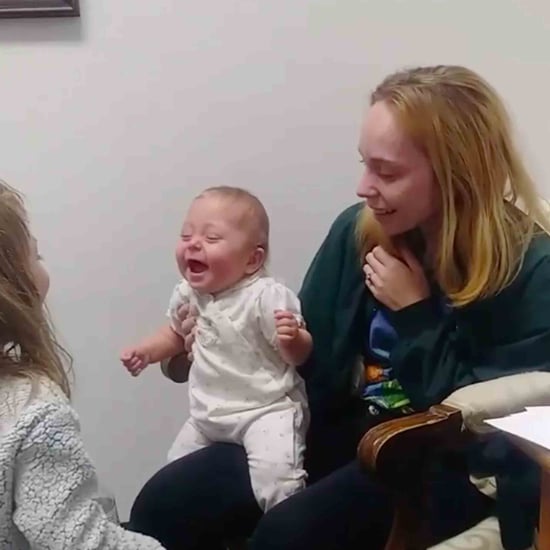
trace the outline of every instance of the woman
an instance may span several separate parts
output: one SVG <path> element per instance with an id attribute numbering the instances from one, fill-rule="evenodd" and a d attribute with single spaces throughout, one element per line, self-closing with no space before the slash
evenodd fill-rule
<path id="1" fill-rule="evenodd" d="M 357 443 L 369 427 L 393 417 L 429 407 L 462 386 L 508 374 L 550 368 L 550 238 L 541 230 L 549 228 L 532 182 L 513 143 L 507 114 L 496 92 L 479 76 L 463 67 L 443 66 L 411 69 L 388 76 L 375 90 L 360 134 L 359 153 L 365 169 L 357 191 L 363 201 L 339 215 L 306 275 L 301 294 L 304 314 L 314 341 L 314 353 L 302 371 L 307 381 L 312 417 L 306 466 L 310 476 L 308 488 L 278 505 L 261 518 L 254 504 L 242 449 L 219 444 L 166 467 L 147 483 L 132 510 L 132 528 L 157 536 L 168 548 L 219 550 L 230 536 L 252 534 L 248 546 L 254 550 L 321 550 L 383 547 L 392 517 L 392 501 L 381 485 L 360 470 L 354 457 Z M 536 483 L 530 464 L 522 463 L 511 449 L 495 439 L 487 447 L 472 450 L 470 470 L 499 476 L 498 514 L 505 517 L 520 500 L 523 521 L 509 522 L 502 539 L 507 548 L 528 547 L 536 514 Z M 467 473 L 444 468 L 434 475 L 429 497 L 433 504 L 432 529 L 442 538 L 467 528 L 490 512 L 491 502 L 469 485 Z M 534 480 L 535 484 L 518 486 L 513 479 Z"/>
<path id="2" fill-rule="evenodd" d="M 69 402 L 69 381 L 62 362 L 63 353 L 57 344 L 43 308 L 43 303 L 49 287 L 49 279 L 37 251 L 36 241 L 30 235 L 22 202 L 18 194 L 0 181 L 0 341 L 3 352 L 0 361 L 0 486 L 3 492 L 0 507 L 0 545 L 1 549 L 161 550 L 162 546 L 151 538 L 127 531 L 110 521 L 98 501 L 96 472 L 83 446 L 77 417 Z"/>

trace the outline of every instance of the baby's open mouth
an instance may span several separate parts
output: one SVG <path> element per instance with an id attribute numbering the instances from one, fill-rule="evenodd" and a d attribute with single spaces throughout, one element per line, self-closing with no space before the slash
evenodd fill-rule
<path id="1" fill-rule="evenodd" d="M 187 264 L 190 271 L 195 274 L 204 272 L 208 269 L 208 265 L 203 262 L 196 260 L 188 260 Z"/>

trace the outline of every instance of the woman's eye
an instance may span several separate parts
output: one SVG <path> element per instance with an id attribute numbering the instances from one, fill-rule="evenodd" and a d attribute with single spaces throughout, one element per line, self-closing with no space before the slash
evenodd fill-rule
<path id="1" fill-rule="evenodd" d="M 398 176 L 396 174 L 390 173 L 380 173 L 379 175 L 380 179 L 381 179 L 386 182 L 389 183 L 396 180 Z"/>

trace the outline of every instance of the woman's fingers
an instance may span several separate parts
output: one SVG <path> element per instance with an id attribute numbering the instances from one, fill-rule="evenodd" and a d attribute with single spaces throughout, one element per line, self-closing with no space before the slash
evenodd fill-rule
<path id="1" fill-rule="evenodd" d="M 185 350 L 189 353 L 191 353 L 196 333 L 196 326 L 193 326 L 187 335 L 184 339 L 184 346 Z"/>

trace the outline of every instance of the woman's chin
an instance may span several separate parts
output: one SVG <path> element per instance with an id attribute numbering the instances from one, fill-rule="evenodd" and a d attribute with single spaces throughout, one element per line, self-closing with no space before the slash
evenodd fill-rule
<path id="1" fill-rule="evenodd" d="M 399 219 L 394 217 L 395 216 L 391 214 L 386 216 L 377 216 L 376 218 L 380 226 L 386 235 L 388 237 L 393 239 L 405 235 L 415 228 L 412 226 L 411 225 L 402 223 Z"/>

